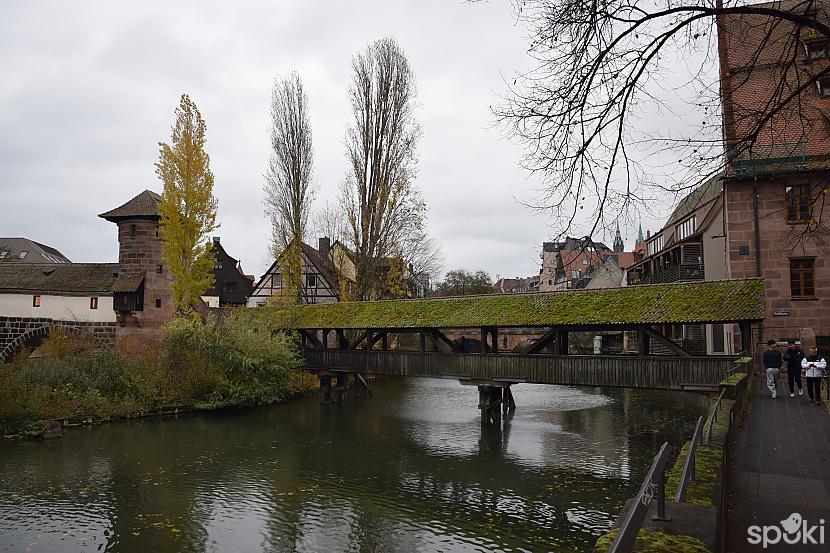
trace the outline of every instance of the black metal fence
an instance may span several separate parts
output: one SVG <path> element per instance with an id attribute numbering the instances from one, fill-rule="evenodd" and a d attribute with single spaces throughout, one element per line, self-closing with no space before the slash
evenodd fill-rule
<path id="1" fill-rule="evenodd" d="M 696 455 L 696 450 L 702 438 L 704 422 L 704 418 L 702 415 L 698 420 L 689 447 L 686 459 L 685 459 L 680 481 L 674 502 L 683 502 L 689 482 L 696 479 L 695 467 Z"/>

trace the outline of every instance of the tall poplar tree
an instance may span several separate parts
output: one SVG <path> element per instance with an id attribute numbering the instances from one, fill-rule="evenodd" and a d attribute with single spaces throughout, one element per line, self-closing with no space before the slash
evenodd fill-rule
<path id="1" fill-rule="evenodd" d="M 311 202 L 315 193 L 312 181 L 313 165 L 312 135 L 308 111 L 308 99 L 298 74 L 294 72 L 284 78 L 275 80 L 271 104 L 271 134 L 272 152 L 265 187 L 265 207 L 272 224 L 272 247 L 275 257 L 279 258 L 284 286 L 292 300 L 298 303 L 302 300 L 303 287 L 302 278 L 302 242 L 306 232 Z"/>
<path id="2" fill-rule="evenodd" d="M 213 194 L 214 177 L 209 167 L 209 155 L 204 151 L 206 126 L 197 107 L 187 94 L 182 94 L 179 106 L 175 111 L 176 121 L 172 129 L 171 144 L 159 143 L 159 160 L 156 164 L 156 173 L 163 183 L 163 193 L 157 208 L 160 216 L 160 232 L 163 239 L 163 259 L 174 278 L 173 287 L 173 301 L 179 311 L 187 311 L 214 282 L 212 271 L 215 259 L 210 246 L 210 233 L 217 229 L 216 216 L 218 203 Z"/>

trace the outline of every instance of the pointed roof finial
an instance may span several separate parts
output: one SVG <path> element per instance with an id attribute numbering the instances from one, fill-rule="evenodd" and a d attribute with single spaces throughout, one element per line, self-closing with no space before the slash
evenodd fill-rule
<path id="1" fill-rule="evenodd" d="M 637 239 L 636 244 L 640 244 L 644 242 L 644 238 L 643 233 L 642 224 L 640 221 L 638 235 Z"/>

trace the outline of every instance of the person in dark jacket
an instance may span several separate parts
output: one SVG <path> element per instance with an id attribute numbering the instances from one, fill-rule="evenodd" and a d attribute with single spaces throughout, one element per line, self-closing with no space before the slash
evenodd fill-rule
<path id="1" fill-rule="evenodd" d="M 764 351 L 762 358 L 763 369 L 766 371 L 767 382 L 767 386 L 770 391 L 772 400 L 777 398 L 777 381 L 780 369 L 782 365 L 782 354 L 777 349 L 776 342 L 773 338 L 768 341 L 768 349 Z"/>
<path id="2" fill-rule="evenodd" d="M 822 404 L 820 395 L 821 393 L 821 381 L 823 373 L 827 366 L 825 359 L 817 353 L 817 347 L 811 347 L 807 356 L 802 361 L 802 366 L 806 372 L 807 384 L 810 401 L 814 402 L 818 405 Z"/>
<path id="3" fill-rule="evenodd" d="M 788 348 L 784 351 L 783 358 L 787 365 L 787 372 L 790 397 L 795 397 L 795 389 L 794 384 L 798 385 L 798 394 L 803 396 L 803 389 L 801 376 L 802 366 L 801 362 L 804 357 L 802 350 L 796 345 L 795 340 L 788 340 Z"/>

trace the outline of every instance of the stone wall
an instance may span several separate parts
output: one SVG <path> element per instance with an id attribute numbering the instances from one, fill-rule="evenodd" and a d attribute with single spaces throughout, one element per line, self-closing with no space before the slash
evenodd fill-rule
<path id="1" fill-rule="evenodd" d="M 63 321 L 46 318 L 0 317 L 0 362 L 4 362 L 21 348 L 32 343 L 38 343 L 49 333 L 50 329 L 57 327 L 66 329 L 69 333 L 76 333 L 92 337 L 98 345 L 105 347 L 115 346 L 117 323 L 112 322 Z"/>
<path id="2" fill-rule="evenodd" d="M 830 335 L 830 275 L 826 258 L 830 252 L 827 241 L 830 236 L 824 235 L 823 244 L 813 236 L 805 235 L 806 225 L 787 223 L 786 214 L 785 186 L 808 184 L 815 188 L 822 185 L 820 178 L 807 174 L 757 180 L 759 221 L 761 276 L 765 278 L 766 300 L 766 319 L 763 324 L 763 335 L 758 337 L 758 342 L 765 343 L 767 339 L 800 338 L 807 346 L 816 344 L 816 336 Z M 726 190 L 729 278 L 746 278 L 756 276 L 756 250 L 752 180 L 731 180 L 726 183 Z M 815 265 L 815 296 L 808 298 L 792 298 L 790 283 L 790 258 L 813 257 Z"/>

